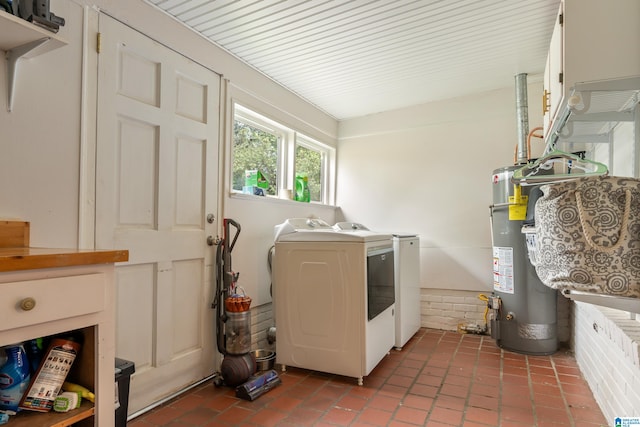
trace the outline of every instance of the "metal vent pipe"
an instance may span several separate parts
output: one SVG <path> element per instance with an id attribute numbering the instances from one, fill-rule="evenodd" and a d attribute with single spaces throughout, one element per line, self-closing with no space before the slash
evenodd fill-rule
<path id="1" fill-rule="evenodd" d="M 528 110 L 527 85 L 527 73 L 521 73 L 516 75 L 515 74 L 516 90 L 516 104 L 517 126 L 518 141 L 517 148 L 516 164 L 526 164 L 528 160 L 528 156 L 527 139 L 529 131 Z"/>

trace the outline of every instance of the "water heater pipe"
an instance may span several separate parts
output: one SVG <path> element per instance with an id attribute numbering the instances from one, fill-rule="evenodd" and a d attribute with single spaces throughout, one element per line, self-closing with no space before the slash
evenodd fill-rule
<path id="1" fill-rule="evenodd" d="M 516 103 L 517 129 L 518 139 L 516 164 L 526 164 L 528 160 L 527 139 L 529 131 L 528 110 L 527 85 L 527 73 L 520 73 L 515 76 L 516 88 Z"/>

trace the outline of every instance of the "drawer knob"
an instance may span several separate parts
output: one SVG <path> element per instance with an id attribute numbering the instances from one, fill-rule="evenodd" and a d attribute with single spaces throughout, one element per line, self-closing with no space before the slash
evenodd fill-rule
<path id="1" fill-rule="evenodd" d="M 35 307 L 36 303 L 35 299 L 30 297 L 23 299 L 20 304 L 21 309 L 25 311 L 29 311 L 33 309 Z"/>

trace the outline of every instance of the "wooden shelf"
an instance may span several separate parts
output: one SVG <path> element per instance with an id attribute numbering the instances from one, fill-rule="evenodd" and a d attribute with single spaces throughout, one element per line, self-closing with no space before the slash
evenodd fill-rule
<path id="1" fill-rule="evenodd" d="M 51 412 L 45 413 L 30 411 L 21 411 L 16 415 L 10 417 L 9 425 L 12 427 L 65 427 L 73 425 L 75 423 L 88 418 L 94 415 L 94 404 L 86 400 L 83 400 L 80 408 L 64 413 Z"/>
<path id="2" fill-rule="evenodd" d="M 112 263 L 117 262 L 124 262 L 128 261 L 128 250 L 89 250 L 67 249 L 45 248 L 0 248 L 0 272 L 64 267 L 84 265 Z"/>
<path id="3" fill-rule="evenodd" d="M 0 11 L 0 50 L 6 51 L 5 52 L 43 38 L 49 38 L 48 42 L 38 48 L 33 50 L 23 57 L 27 58 L 33 57 L 58 48 L 68 44 L 61 37 L 54 33 L 22 19 L 3 11 Z"/>
<path id="4" fill-rule="evenodd" d="M 38 248 L 29 247 L 30 239 L 30 222 L 11 220 L 0 220 L 0 272 L 54 268 L 107 263 L 124 262 L 128 261 L 128 250 L 82 250 L 78 249 Z"/>

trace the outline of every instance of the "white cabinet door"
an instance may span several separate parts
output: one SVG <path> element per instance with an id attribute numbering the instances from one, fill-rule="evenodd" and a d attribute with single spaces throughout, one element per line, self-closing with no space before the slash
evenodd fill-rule
<path id="1" fill-rule="evenodd" d="M 129 249 L 129 263 L 116 268 L 117 295 L 116 304 L 116 356 L 135 362 L 135 372 L 131 380 L 129 412 L 135 412 L 178 390 L 211 374 L 214 370 L 214 317 L 209 305 L 213 294 L 211 276 L 214 248 L 207 245 L 205 237 L 216 234 L 216 224 L 206 220 L 208 214 L 217 214 L 218 163 L 219 76 L 149 38 L 101 13 L 99 22 L 102 49 L 99 55 L 97 160 L 96 173 L 96 244 L 98 248 Z"/>
<path id="2" fill-rule="evenodd" d="M 546 92 L 548 109 L 544 114 L 544 134 L 546 135 L 550 127 L 551 120 L 555 115 L 563 96 L 563 71 L 564 67 L 563 46 L 563 21 L 564 17 L 563 8 L 563 3 L 561 3 L 559 8 L 551 38 L 544 78 L 544 88 Z"/>
<path id="3" fill-rule="evenodd" d="M 565 94 L 577 83 L 628 77 L 640 75 L 640 0 L 618 0 L 611 2 L 596 0 L 564 0 L 564 52 L 563 50 Z"/>

